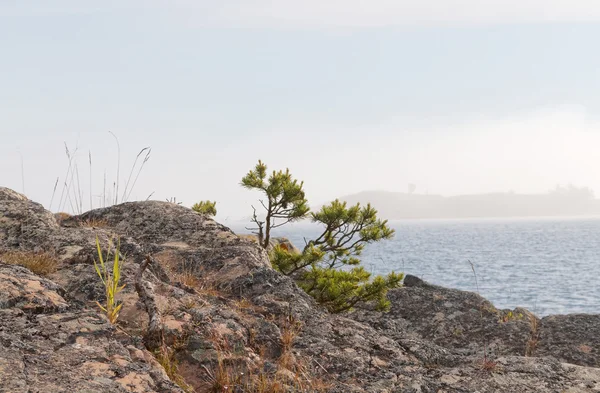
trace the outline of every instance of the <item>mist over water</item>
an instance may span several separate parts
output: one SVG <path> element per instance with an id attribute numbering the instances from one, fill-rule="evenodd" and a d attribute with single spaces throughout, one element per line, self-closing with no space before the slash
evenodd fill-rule
<path id="1" fill-rule="evenodd" d="M 480 294 L 500 308 L 524 307 L 540 315 L 575 313 L 600 313 L 600 285 L 597 279 L 600 275 L 600 217 L 588 218 L 471 219 L 465 220 L 415 220 L 395 221 L 390 224 L 396 231 L 395 237 L 390 240 L 367 246 L 362 258 L 365 268 L 376 274 L 385 274 L 393 270 L 418 276 L 429 282 L 447 287 L 477 292 L 477 286 L 469 261 L 475 265 Z M 289 237 L 295 245 L 302 248 L 305 238 L 310 239 L 319 234 L 319 227 L 307 224 L 297 224 L 277 231 L 275 235 Z"/>

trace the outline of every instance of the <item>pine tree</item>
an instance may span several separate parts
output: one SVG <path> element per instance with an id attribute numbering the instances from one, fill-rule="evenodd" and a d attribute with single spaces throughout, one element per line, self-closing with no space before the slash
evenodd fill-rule
<path id="1" fill-rule="evenodd" d="M 307 241 L 302 253 L 296 253 L 286 247 L 276 246 L 271 250 L 270 255 L 273 267 L 282 273 L 295 279 L 304 290 L 332 312 L 343 312 L 364 304 L 371 303 L 379 310 L 387 310 L 390 305 L 386 295 L 388 290 L 400 286 L 404 275 L 392 272 L 386 276 L 374 276 L 362 267 L 359 257 L 367 244 L 393 237 L 394 231 L 387 226 L 387 221 L 378 219 L 376 210 L 369 204 L 363 207 L 359 204 L 349 207 L 346 202 L 336 200 L 325 206 L 317 212 L 310 213 L 311 220 L 323 226 L 323 232 L 316 239 Z M 286 224 L 309 216 L 309 209 L 303 188 L 303 183 L 293 179 L 289 171 L 274 171 L 267 179 L 267 166 L 260 161 L 242 180 L 241 185 L 248 189 L 261 191 L 267 199 L 259 200 L 265 211 L 265 220 L 258 219 L 255 207 L 252 221 L 261 246 L 267 249 L 270 243 L 271 231 Z"/>
<path id="2" fill-rule="evenodd" d="M 265 249 L 269 247 L 271 235 L 271 231 L 288 223 L 302 219 L 306 217 L 309 211 L 308 203 L 303 190 L 303 182 L 299 182 L 293 178 L 288 169 L 285 171 L 273 171 L 271 175 L 267 178 L 267 166 L 259 160 L 255 168 L 249 172 L 241 181 L 241 185 L 247 189 L 260 191 L 265 194 L 266 200 L 262 199 L 259 201 L 265 210 L 265 220 L 259 219 L 253 206 L 254 211 L 252 221 L 257 226 L 252 230 L 255 230 L 259 240 L 259 244 Z"/>
<path id="3" fill-rule="evenodd" d="M 367 244 L 393 237 L 394 231 L 388 227 L 387 221 L 377 219 L 377 211 L 369 204 L 363 208 L 358 204 L 348 207 L 346 203 L 335 200 L 316 213 L 311 213 L 311 221 L 324 225 L 324 229 L 321 235 L 313 240 L 308 241 L 302 253 L 295 254 L 287 250 L 275 247 L 271 255 L 273 266 L 284 274 L 293 276 L 303 289 L 332 312 L 340 312 L 349 310 L 360 304 L 374 302 L 377 310 L 385 310 L 390 307 L 386 295 L 388 290 L 400 286 L 404 275 L 392 272 L 386 276 L 378 276 L 374 277 L 362 267 L 359 257 Z"/>

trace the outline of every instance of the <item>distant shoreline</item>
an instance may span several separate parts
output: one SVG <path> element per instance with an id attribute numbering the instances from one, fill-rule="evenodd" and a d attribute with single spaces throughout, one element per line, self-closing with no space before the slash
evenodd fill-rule
<path id="1" fill-rule="evenodd" d="M 581 220 L 585 219 L 600 220 L 600 214 L 596 214 L 594 215 L 557 215 L 535 216 L 503 216 L 469 217 L 439 217 L 417 218 L 402 218 L 388 219 L 388 221 L 392 223 L 396 222 L 419 221 L 495 221 L 544 221 L 561 220 L 570 221 Z"/>
<path id="2" fill-rule="evenodd" d="M 378 210 L 380 216 L 389 220 L 426 219 L 494 219 L 549 218 L 571 217 L 578 218 L 600 216 L 600 200 L 594 198 L 592 191 L 586 188 L 577 188 L 571 186 L 567 188 L 559 188 L 546 194 L 493 193 L 489 194 L 450 196 L 389 192 L 383 191 L 367 191 L 339 198 L 351 204 L 359 203 L 364 204 L 369 203 Z"/>

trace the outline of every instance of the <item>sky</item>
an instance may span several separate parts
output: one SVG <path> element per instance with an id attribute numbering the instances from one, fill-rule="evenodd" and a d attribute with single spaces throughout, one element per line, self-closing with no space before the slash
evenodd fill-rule
<path id="1" fill-rule="evenodd" d="M 10 187 L 54 210 L 73 210 L 66 201 L 59 203 L 68 166 L 65 142 L 77 165 L 84 211 L 92 207 L 101 206 L 106 172 L 108 194 L 112 194 L 120 159 L 120 195 L 139 150 L 149 145 L 152 150 L 129 199 L 175 199 L 187 206 L 201 199 L 217 200 L 220 220 L 234 220 L 248 215 L 259 196 L 238 186 L 241 178 L 260 158 L 272 169 L 289 168 L 294 176 L 304 181 L 309 202 L 315 206 L 341 196 L 365 190 L 406 191 L 408 184 L 416 184 L 416 191 L 446 195 L 510 191 L 541 194 L 561 183 L 592 187 L 600 196 L 600 55 L 595 44 L 600 34 L 600 2 L 587 0 L 367 0 L 236 0 L 159 0 L 55 1 L 0 0 L 0 186 Z M 53 200 L 53 189 L 58 177 L 60 184 Z M 119 139 L 120 155 L 113 135 Z"/>

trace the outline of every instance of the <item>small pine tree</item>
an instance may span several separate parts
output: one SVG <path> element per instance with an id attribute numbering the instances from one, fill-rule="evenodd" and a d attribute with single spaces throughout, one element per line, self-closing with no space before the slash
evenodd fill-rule
<path id="1" fill-rule="evenodd" d="M 216 216 L 217 212 L 216 205 L 216 201 L 210 202 L 212 201 L 207 200 L 205 201 L 201 201 L 197 203 L 196 203 L 192 206 L 192 210 L 193 210 L 199 213 L 204 214 L 211 216 Z"/>
<path id="2" fill-rule="evenodd" d="M 309 209 L 303 188 L 303 182 L 299 182 L 293 178 L 288 169 L 285 171 L 273 171 L 271 175 L 267 178 L 267 166 L 259 160 L 258 164 L 246 176 L 242 178 L 241 185 L 245 188 L 262 192 L 265 196 L 267 200 L 259 200 L 265 211 L 265 220 L 259 219 L 253 205 L 254 213 L 251 221 L 257 226 L 251 229 L 256 231 L 260 245 L 265 249 L 269 247 L 272 229 L 280 227 L 290 222 L 296 221 L 304 218 L 308 215 Z"/>
<path id="3" fill-rule="evenodd" d="M 386 296 L 389 289 L 400 286 L 403 275 L 392 272 L 386 276 L 377 276 L 372 278 L 370 273 L 360 266 L 360 256 L 366 244 L 394 237 L 394 231 L 388 227 L 387 221 L 378 219 L 376 210 L 369 205 L 362 207 L 358 204 L 350 207 L 344 202 L 336 200 L 322 208 L 319 212 L 311 213 L 312 222 L 323 224 L 325 228 L 322 234 L 314 240 L 308 241 L 302 253 L 294 253 L 276 246 L 271 255 L 273 266 L 282 273 L 294 277 L 303 289 L 332 312 L 348 311 L 361 303 L 374 302 L 378 310 L 387 310 L 390 304 Z"/>

